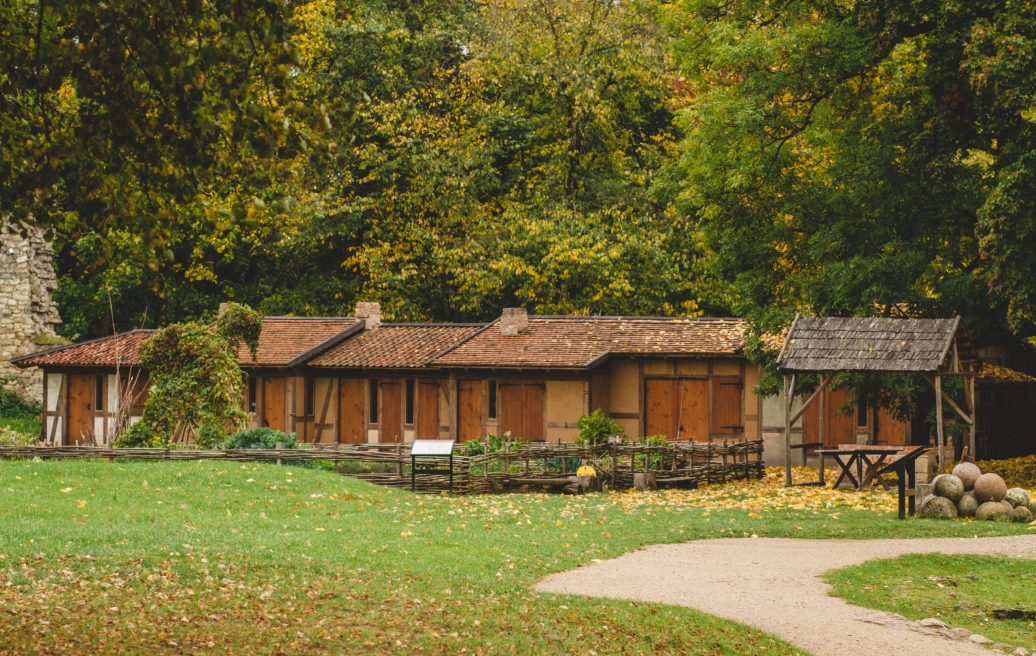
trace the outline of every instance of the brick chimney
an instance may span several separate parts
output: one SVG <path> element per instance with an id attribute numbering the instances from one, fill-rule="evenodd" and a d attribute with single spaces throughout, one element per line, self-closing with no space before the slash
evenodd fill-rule
<path id="1" fill-rule="evenodd" d="M 357 302 L 355 312 L 356 317 L 365 320 L 365 325 L 367 329 L 375 329 L 379 327 L 381 323 L 381 311 L 379 302 Z"/>
<path id="2" fill-rule="evenodd" d="M 504 308 L 501 318 L 501 335 L 506 336 L 515 336 L 523 332 L 527 331 L 529 323 L 528 314 L 526 308 Z"/>

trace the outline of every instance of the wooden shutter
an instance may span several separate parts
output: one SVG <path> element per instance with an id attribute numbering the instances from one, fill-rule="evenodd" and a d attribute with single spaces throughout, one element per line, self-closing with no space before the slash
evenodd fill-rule
<path id="1" fill-rule="evenodd" d="M 342 443 L 361 443 L 366 442 L 365 410 L 366 398 L 364 380 L 355 378 L 340 378 L 339 383 L 339 409 L 338 441 Z"/>
<path id="2" fill-rule="evenodd" d="M 379 383 L 380 399 L 379 407 L 380 415 L 379 421 L 380 443 L 394 443 L 402 440 L 402 405 L 401 386 L 399 381 L 383 381 Z"/>
<path id="3" fill-rule="evenodd" d="M 679 393 L 676 428 L 676 439 L 691 439 L 707 441 L 709 436 L 709 381 L 705 379 L 682 379 L 677 382 Z"/>
<path id="4" fill-rule="evenodd" d="M 439 390 L 440 386 L 438 381 L 419 381 L 417 387 L 417 437 L 425 439 L 437 439 L 439 435 Z"/>
<path id="5" fill-rule="evenodd" d="M 509 431 L 512 438 L 538 441 L 544 439 L 544 384 L 539 382 L 524 381 L 509 381 L 498 383 L 499 425 L 499 434 L 502 436 Z"/>
<path id="6" fill-rule="evenodd" d="M 742 416 L 742 390 L 743 386 L 741 378 L 737 376 L 716 376 L 711 379 L 713 400 L 712 405 L 712 421 L 711 434 L 719 436 L 736 435 L 743 433 Z"/>
<path id="7" fill-rule="evenodd" d="M 523 416 L 521 438 L 529 440 L 540 441 L 544 440 L 544 399 L 545 385 L 541 383 L 528 383 L 522 386 Z"/>
<path id="8" fill-rule="evenodd" d="M 479 439 L 484 436 L 484 424 L 482 414 L 482 380 L 458 380 L 458 401 L 457 405 L 458 419 L 458 430 L 457 441 L 461 442 Z"/>

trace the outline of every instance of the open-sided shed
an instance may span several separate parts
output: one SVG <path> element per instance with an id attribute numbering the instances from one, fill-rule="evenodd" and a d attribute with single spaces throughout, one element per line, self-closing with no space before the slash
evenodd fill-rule
<path id="1" fill-rule="evenodd" d="M 963 366 L 957 348 L 957 333 L 961 317 L 946 319 L 803 317 L 797 316 L 789 330 L 778 358 L 778 371 L 784 376 L 783 399 L 787 483 L 791 484 L 791 426 L 830 384 L 834 375 L 844 372 L 889 373 L 909 373 L 923 376 L 935 390 L 936 420 L 939 465 L 941 470 L 945 437 L 943 430 L 942 409 L 944 401 L 962 418 L 969 428 L 969 449 L 975 453 L 975 371 Z M 795 381 L 799 374 L 819 374 L 821 378 L 819 385 L 798 410 L 793 412 Z M 942 388 L 942 379 L 947 376 L 962 377 L 966 408 L 961 408 Z M 822 423 L 820 429 L 822 438 L 824 427 Z"/>

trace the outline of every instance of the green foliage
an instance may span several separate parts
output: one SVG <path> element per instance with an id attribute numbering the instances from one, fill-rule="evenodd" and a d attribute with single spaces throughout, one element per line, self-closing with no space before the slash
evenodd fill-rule
<path id="1" fill-rule="evenodd" d="M 527 440 L 512 438 L 508 432 L 504 436 L 499 437 L 493 434 L 487 435 L 481 440 L 471 440 L 467 441 L 462 444 L 462 455 L 471 456 L 501 452 L 505 450 L 512 451 L 520 449 L 531 443 Z"/>
<path id="2" fill-rule="evenodd" d="M 580 418 L 577 423 L 579 431 L 575 444 L 582 446 L 595 446 L 607 443 L 611 437 L 623 438 L 625 434 L 624 428 L 605 414 L 599 409 L 595 409 L 593 412 Z"/>
<path id="3" fill-rule="evenodd" d="M 15 380 L 14 376 L 0 376 L 0 418 L 11 419 L 38 419 L 43 409 L 40 404 L 25 398 L 22 394 L 7 386 Z"/>
<path id="4" fill-rule="evenodd" d="M 217 318 L 215 328 L 217 333 L 225 339 L 232 347 L 236 347 L 240 342 L 248 346 L 254 361 L 257 355 L 259 340 L 262 327 L 263 315 L 249 307 L 235 303 L 231 303 L 224 307 Z"/>
<path id="5" fill-rule="evenodd" d="M 244 429 L 234 434 L 224 443 L 223 448 L 228 449 L 276 449 L 279 442 L 285 450 L 297 448 L 296 437 L 294 433 L 288 434 L 281 431 L 265 427 Z"/>
<path id="6" fill-rule="evenodd" d="M 119 446 L 167 444 L 176 437 L 183 435 L 190 436 L 201 448 L 214 448 L 224 442 L 227 434 L 243 427 L 246 416 L 240 407 L 243 390 L 243 374 L 237 362 L 237 345 L 241 339 L 251 339 L 249 332 L 255 327 L 254 312 L 244 307 L 228 310 L 233 318 L 224 324 L 217 323 L 215 328 L 196 322 L 169 325 L 155 332 L 141 350 L 142 365 L 148 371 L 151 385 L 141 421 L 127 429 L 128 435 L 118 440 Z"/>
<path id="7" fill-rule="evenodd" d="M 897 5 L 742 2 L 728 6 L 709 0 L 683 0 L 665 9 L 679 68 L 686 77 L 686 92 L 677 121 L 686 131 L 681 156 L 669 174 L 681 211 L 700 227 L 712 274 L 731 283 L 734 312 L 751 318 L 762 333 L 786 327 L 795 312 L 843 315 L 962 315 L 974 335 L 987 339 L 1002 336 L 1008 323 L 1031 332 L 1033 244 L 1032 199 L 1034 69 L 1005 54 L 1009 49 L 1030 63 L 1036 47 L 1036 4 L 961 5 L 952 2 L 902 3 Z"/>

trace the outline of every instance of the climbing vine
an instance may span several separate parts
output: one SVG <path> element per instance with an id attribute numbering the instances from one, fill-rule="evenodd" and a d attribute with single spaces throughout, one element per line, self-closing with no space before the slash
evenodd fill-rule
<path id="1" fill-rule="evenodd" d="M 190 439 L 203 448 L 214 448 L 223 442 L 226 436 L 243 428 L 247 416 L 241 408 L 245 380 L 236 355 L 241 342 L 246 343 L 255 359 L 262 316 L 245 306 L 232 305 L 221 313 L 215 324 L 188 322 L 170 325 L 156 332 L 141 349 L 142 366 L 149 372 L 151 385 L 141 421 L 127 428 L 118 439 L 117 445 L 126 447 L 161 446 Z"/>

